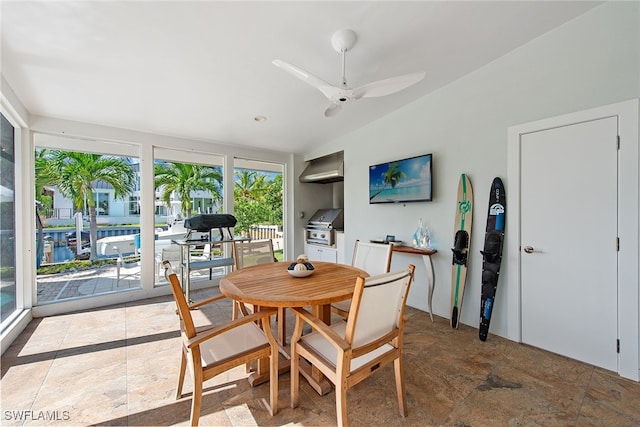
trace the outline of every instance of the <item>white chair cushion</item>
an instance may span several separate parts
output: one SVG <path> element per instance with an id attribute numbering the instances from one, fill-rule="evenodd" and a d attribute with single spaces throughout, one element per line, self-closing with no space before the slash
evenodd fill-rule
<path id="1" fill-rule="evenodd" d="M 255 325 L 255 324 L 252 323 L 239 326 L 231 330 L 206 341 L 200 345 L 203 365 L 203 367 L 218 361 L 229 358 L 234 358 L 241 353 L 265 345 L 270 345 L 263 332 Z"/>
<path id="2" fill-rule="evenodd" d="M 302 336 L 301 340 L 307 345 L 323 356 L 328 361 L 335 366 L 337 362 L 337 349 L 325 338 L 320 334 L 316 332 L 312 332 L 312 333 Z M 379 348 L 366 354 L 354 359 L 351 361 L 350 372 L 356 370 L 370 361 L 394 349 L 394 347 L 389 344 L 385 344 Z M 339 322 L 330 326 L 340 337 L 345 338 L 346 322 Z"/>

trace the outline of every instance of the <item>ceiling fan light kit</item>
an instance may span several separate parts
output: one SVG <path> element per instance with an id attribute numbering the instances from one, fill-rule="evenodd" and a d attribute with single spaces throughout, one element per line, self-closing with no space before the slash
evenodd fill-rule
<path id="1" fill-rule="evenodd" d="M 356 44 L 357 40 L 357 34 L 352 30 L 346 29 L 337 31 L 332 35 L 331 42 L 333 47 L 338 53 L 342 53 L 347 51 L 351 49 Z"/>
<path id="2" fill-rule="evenodd" d="M 425 77 L 425 72 L 418 72 L 390 78 L 374 82 L 352 89 L 348 87 L 345 75 L 346 53 L 354 47 L 357 41 L 357 34 L 352 30 L 347 29 L 336 31 L 330 40 L 334 50 L 342 54 L 342 77 L 339 86 L 334 86 L 298 67 L 278 59 L 271 62 L 276 66 L 298 78 L 320 91 L 331 103 L 324 113 L 325 117 L 332 117 L 341 111 L 342 105 L 361 98 L 386 96 L 400 91 L 417 83 Z"/>

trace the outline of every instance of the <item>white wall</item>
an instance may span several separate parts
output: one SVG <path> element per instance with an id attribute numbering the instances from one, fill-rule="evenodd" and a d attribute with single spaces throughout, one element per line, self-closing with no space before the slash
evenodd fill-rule
<path id="1" fill-rule="evenodd" d="M 439 252 L 433 256 L 436 284 L 433 303 L 435 314 L 449 318 L 451 253 L 457 186 L 460 173 L 468 174 L 473 184 L 475 205 L 469 268 L 461 322 L 476 327 L 478 323 L 482 259 L 479 252 L 483 245 L 489 187 L 494 176 L 504 179 L 509 205 L 509 182 L 505 180 L 507 173 L 507 129 L 513 125 L 639 97 L 640 92 L 640 6 L 637 2 L 613 2 L 596 8 L 459 80 L 374 123 L 329 143 L 322 152 L 345 150 L 345 226 L 346 246 L 351 247 L 356 239 L 371 239 L 391 234 L 408 242 L 421 217 L 432 230 L 432 241 Z M 399 205 L 368 205 L 368 165 L 433 152 L 434 202 Z M 417 265 L 416 276 L 409 300 L 411 306 L 427 310 L 425 269 L 418 257 L 394 256 L 393 268 L 411 262 Z M 509 288 L 518 284 L 504 282 L 504 274 L 499 286 L 490 332 L 507 336 L 507 315 L 506 304 Z M 505 246 L 504 251 L 518 250 Z M 510 220 L 507 215 L 507 234 Z M 628 196 L 638 199 L 638 194 Z"/>
<path id="2" fill-rule="evenodd" d="M 16 218 L 35 218 L 35 206 L 33 202 L 34 198 L 30 196 L 33 187 L 25 184 L 33 169 L 32 161 L 33 157 L 29 148 L 29 142 L 31 135 L 28 129 L 29 123 L 29 116 L 27 111 L 5 79 L 0 74 L 0 110 L 15 128 L 16 136 L 15 154 L 16 176 L 14 192 L 15 198 Z M 22 281 L 33 276 L 34 264 L 27 261 L 36 257 L 25 256 L 16 258 L 16 299 L 18 310 L 15 318 L 6 320 L 11 322 L 11 326 L 4 329 L 0 335 L 0 353 L 3 353 L 25 328 L 32 319 L 31 302 L 33 288 L 19 285 Z M 16 254 L 21 253 L 31 255 L 31 247 L 27 242 L 34 240 L 25 236 L 33 236 L 33 230 L 29 221 L 22 221 L 16 224 Z"/>

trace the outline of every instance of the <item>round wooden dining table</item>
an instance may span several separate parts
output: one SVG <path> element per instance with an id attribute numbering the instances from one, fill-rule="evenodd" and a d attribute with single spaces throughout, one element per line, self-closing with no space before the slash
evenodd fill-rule
<path id="1" fill-rule="evenodd" d="M 227 275 L 220 280 L 219 287 L 222 294 L 239 302 L 253 305 L 257 307 L 273 307 L 278 308 L 278 340 L 282 346 L 286 346 L 286 337 L 285 308 L 290 307 L 312 307 L 313 314 L 329 325 L 331 317 L 331 312 L 330 308 L 332 303 L 351 298 L 354 291 L 357 277 L 369 277 L 368 273 L 356 267 L 340 264 L 325 262 L 313 261 L 314 271 L 309 277 L 294 277 L 288 271 L 289 261 L 284 262 L 269 263 L 252 266 L 236 270 Z M 321 394 L 325 394 L 330 388 L 319 383 L 320 379 L 315 373 L 311 374 L 314 378 L 308 377 L 306 373 L 302 371 L 315 389 Z"/>
<path id="2" fill-rule="evenodd" d="M 258 306 L 273 307 L 285 307 L 324 306 L 350 298 L 354 290 L 357 276 L 365 277 L 369 276 L 365 271 L 355 267 L 341 264 L 313 261 L 314 271 L 309 277 L 294 277 L 288 271 L 289 262 L 267 263 L 239 269 L 222 278 L 219 285 L 220 290 L 225 296 L 241 302 Z"/>

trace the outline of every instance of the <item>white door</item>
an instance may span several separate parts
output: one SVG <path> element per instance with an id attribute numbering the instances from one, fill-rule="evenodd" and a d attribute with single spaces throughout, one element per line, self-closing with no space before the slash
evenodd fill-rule
<path id="1" fill-rule="evenodd" d="M 617 117 L 609 117 L 521 135 L 521 266 L 522 342 L 617 372 L 617 247 L 617 193 L 618 189 L 617 154 Z"/>

